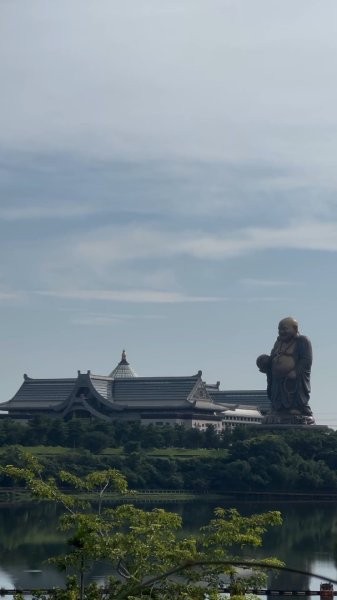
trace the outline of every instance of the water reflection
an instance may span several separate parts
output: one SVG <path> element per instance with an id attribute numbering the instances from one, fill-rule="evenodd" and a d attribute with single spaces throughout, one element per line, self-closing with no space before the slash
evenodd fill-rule
<path id="1" fill-rule="evenodd" d="M 10 574 L 6 572 L 2 569 L 0 567 L 0 587 L 3 588 L 8 589 L 12 589 L 14 586 L 14 581 Z"/>
<path id="2" fill-rule="evenodd" d="M 0 563 L 4 573 L 11 583 L 8 587 L 48 588 L 52 586 L 63 586 L 66 577 L 46 562 L 49 557 L 61 554 L 66 550 L 64 535 L 57 530 L 58 518 L 61 510 L 53 504 L 43 503 L 21 503 L 9 505 L 0 505 Z"/>
<path id="3" fill-rule="evenodd" d="M 57 529 L 60 508 L 52 504 L 42 503 L 23 503 L 14 505 L 0 505 L 0 562 L 2 569 L 0 573 L 0 587 L 28 587 L 41 588 L 64 585 L 65 575 L 45 561 L 50 557 L 64 553 L 67 547 L 65 537 Z M 277 504 L 272 505 L 242 504 L 237 507 L 241 513 L 247 515 L 268 510 L 280 510 L 284 520 L 283 526 L 272 528 L 265 538 L 265 542 L 262 549 L 245 551 L 244 557 L 276 556 L 285 562 L 287 566 L 305 571 L 317 572 L 337 579 L 337 506 L 330 504 L 323 505 L 307 504 Z M 190 503 L 160 505 L 168 510 L 179 513 L 183 519 L 185 534 L 196 533 L 200 527 L 208 522 L 216 506 L 231 508 L 232 502 L 215 503 L 204 501 L 198 501 Z M 319 589 L 319 582 L 299 574 L 283 573 L 271 576 L 270 585 L 275 588 L 284 589 Z M 109 563 L 98 563 L 87 577 L 102 582 L 111 571 Z M 151 509 L 151 505 L 147 504 L 144 508 Z"/>
<path id="4" fill-rule="evenodd" d="M 333 505 L 317 505 L 309 504 L 301 505 L 281 505 L 277 507 L 282 512 L 284 523 L 282 527 L 273 529 L 265 537 L 264 551 L 275 555 L 285 562 L 287 566 L 297 569 L 310 572 L 319 572 L 317 565 L 322 565 L 322 561 L 327 565 L 335 560 L 334 550 L 337 513 L 337 507 Z M 283 589 L 309 589 L 313 584 L 309 577 L 288 573 L 283 573 L 272 577 L 271 584 Z M 315 589 L 319 589 L 319 581 L 315 581 Z"/>
<path id="5" fill-rule="evenodd" d="M 329 556 L 326 556 L 321 559 L 315 560 L 312 565 L 312 570 L 314 573 L 318 573 L 324 576 L 337 580 L 337 575 L 336 566 L 333 561 L 329 560 Z M 314 590 L 319 590 L 320 580 L 314 578 L 310 578 L 309 583 L 309 589 Z M 337 587 L 334 584 L 334 588 L 336 591 Z"/>
<path id="6" fill-rule="evenodd" d="M 337 579 L 337 504 L 325 504 L 319 505 L 312 503 L 301 504 L 279 503 L 270 504 L 253 504 L 243 503 L 236 506 L 241 514 L 248 515 L 269 510 L 279 510 L 283 518 L 283 526 L 273 528 L 265 535 L 263 547 L 255 550 L 243 550 L 243 556 L 247 558 L 256 557 L 275 556 L 282 560 L 289 567 L 303 571 L 316 573 Z M 273 572 L 269 579 L 269 585 L 275 589 L 292 590 L 319 589 L 320 580 L 310 578 L 299 574 L 284 572 Z M 183 518 L 186 530 L 191 533 L 210 518 L 215 507 L 219 505 L 219 501 L 216 505 L 204 503 L 185 504 L 177 508 Z M 232 506 L 230 502 L 225 502 L 220 505 L 226 509 Z"/>

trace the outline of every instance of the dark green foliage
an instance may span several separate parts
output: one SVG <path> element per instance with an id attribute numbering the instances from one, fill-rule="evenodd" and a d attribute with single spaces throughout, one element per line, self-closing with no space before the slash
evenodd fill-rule
<path id="1" fill-rule="evenodd" d="M 11 445 L 16 444 L 24 446 L 45 445 L 52 446 L 61 445 L 70 451 L 65 455 L 45 456 L 43 460 L 49 473 L 56 477 L 58 469 L 71 468 L 80 476 L 84 476 L 93 469 L 98 470 L 110 467 L 120 469 L 127 477 L 132 488 L 139 489 L 176 489 L 204 493 L 208 492 L 225 493 L 229 491 L 292 492 L 302 492 L 337 491 L 337 432 L 329 429 L 296 429 L 267 431 L 262 427 L 249 428 L 245 427 L 236 428 L 232 433 L 224 432 L 219 436 L 211 426 L 204 431 L 176 426 L 141 426 L 139 422 L 117 421 L 113 423 L 91 420 L 74 419 L 67 422 L 40 416 L 35 418 L 26 425 L 8 419 L 0 420 L 0 442 L 8 448 L 0 457 L 0 464 L 11 463 Z M 152 450 L 162 448 L 186 448 L 195 451 L 195 456 L 175 455 L 168 457 L 151 455 Z M 116 455 L 100 454 L 106 447 L 121 448 L 121 454 Z M 0 485 L 9 486 L 8 480 L 0 479 Z"/>
<path id="2" fill-rule="evenodd" d="M 87 434 L 84 439 L 83 442 L 84 447 L 91 451 L 95 453 L 99 453 L 109 445 L 109 439 L 108 435 L 100 431 L 92 431 Z"/>
<path id="3" fill-rule="evenodd" d="M 105 436 L 106 447 L 112 448 L 121 447 L 134 442 L 144 449 L 173 447 L 180 448 L 210 448 L 227 447 L 229 439 L 228 435 L 219 436 L 211 425 L 204 432 L 197 429 L 187 429 L 182 426 L 156 426 L 152 425 L 142 426 L 139 421 L 131 422 L 122 421 L 108 422 L 100 420 L 75 418 L 67 421 L 57 418 L 52 418 L 41 415 L 35 417 L 27 424 L 7 418 L 0 421 L 0 445 L 7 445 L 18 444 L 31 447 L 37 445 L 55 446 L 59 445 L 69 448 L 91 448 L 95 444 L 93 434 L 101 434 L 101 440 Z"/>
<path id="4" fill-rule="evenodd" d="M 131 440 L 130 441 L 125 443 L 124 446 L 124 452 L 127 454 L 135 453 L 139 453 L 141 449 L 141 446 L 139 441 L 135 441 Z"/>
<path id="5" fill-rule="evenodd" d="M 209 449 L 215 448 L 219 448 L 220 446 L 220 440 L 219 436 L 216 431 L 215 427 L 212 425 L 208 425 L 206 428 L 204 435 L 205 439 L 205 447 Z"/>

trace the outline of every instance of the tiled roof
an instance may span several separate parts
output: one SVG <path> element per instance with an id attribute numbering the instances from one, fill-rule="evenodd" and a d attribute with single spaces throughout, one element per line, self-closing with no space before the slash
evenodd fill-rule
<path id="1" fill-rule="evenodd" d="M 127 410 L 134 412 L 144 410 L 193 410 L 214 413 L 218 413 L 229 405 L 238 405 L 255 406 L 267 413 L 270 409 L 270 403 L 265 390 L 222 391 L 205 385 L 201 378 L 201 372 L 193 376 L 177 377 L 143 377 L 115 378 L 108 376 L 93 375 L 89 371 L 85 374 L 78 373 L 78 378 L 32 379 L 26 376 L 24 381 L 18 391 L 12 399 L 0 405 L 0 410 L 8 410 L 14 412 L 26 412 L 30 410 L 57 410 L 61 412 L 65 411 L 80 399 L 90 404 L 91 408 L 108 415 L 114 411 Z"/>
<path id="2" fill-rule="evenodd" d="M 230 390 L 226 391 L 220 390 L 214 390 L 206 388 L 214 402 L 224 404 L 237 404 L 256 407 L 263 412 L 270 412 L 271 406 L 266 390 Z"/>
<path id="3" fill-rule="evenodd" d="M 90 379 L 92 384 L 95 389 L 103 398 L 111 401 L 112 392 L 111 394 L 112 389 L 111 387 L 112 381 L 110 377 L 105 377 L 101 376 L 93 375 L 90 374 Z"/>
<path id="4" fill-rule="evenodd" d="M 194 405 L 196 409 L 213 411 L 215 412 L 219 412 L 223 411 L 223 407 L 212 401 L 208 401 L 204 399 L 200 400 L 197 400 L 195 404 Z"/>
<path id="5" fill-rule="evenodd" d="M 162 377 L 154 377 L 126 379 L 117 379 L 112 382 L 112 393 L 114 402 L 132 406 L 148 404 L 162 405 L 168 403 L 169 406 L 180 405 L 187 402 L 187 398 L 193 389 L 199 378 L 198 375 L 190 377 L 170 377 L 166 378 Z"/>
<path id="6" fill-rule="evenodd" d="M 51 408 L 57 405 L 66 399 L 70 394 L 77 379 L 31 379 L 26 377 L 23 383 L 13 398 L 7 402 L 0 405 L 2 410 L 8 407 L 12 409 L 24 409 L 44 407 Z"/>

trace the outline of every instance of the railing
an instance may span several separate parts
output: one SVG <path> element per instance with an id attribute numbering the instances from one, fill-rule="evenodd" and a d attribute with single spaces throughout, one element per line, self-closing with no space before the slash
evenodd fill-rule
<path id="1" fill-rule="evenodd" d="M 322 600 L 337 596 L 337 591 L 329 590 L 328 595 L 324 589 L 324 591 L 320 590 L 280 590 L 261 588 L 263 589 L 254 589 L 246 590 L 246 594 L 255 594 L 261 596 L 295 596 L 299 597 L 312 596 L 320 596 Z M 7 596 L 14 596 L 15 594 L 30 595 L 35 593 L 50 594 L 55 594 L 56 588 L 43 589 L 39 588 L 14 588 L 12 589 L 0 588 L 0 597 Z M 231 593 L 231 589 L 228 587 L 219 587 L 219 593 Z M 107 592 L 106 588 L 101 588 L 102 594 Z"/>

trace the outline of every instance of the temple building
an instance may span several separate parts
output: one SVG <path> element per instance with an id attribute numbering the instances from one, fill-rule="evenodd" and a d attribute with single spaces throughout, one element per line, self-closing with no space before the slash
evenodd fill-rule
<path id="1" fill-rule="evenodd" d="M 217 382 L 216 386 L 207 386 L 207 388 L 213 401 L 217 403 L 228 405 L 237 405 L 244 406 L 248 408 L 256 408 L 264 414 L 270 413 L 271 408 L 271 404 L 267 394 L 266 390 L 220 390 L 219 388 L 220 382 Z"/>
<path id="2" fill-rule="evenodd" d="M 245 393 L 240 391 L 235 398 L 235 392 L 230 392 L 228 397 L 219 388 L 219 382 L 215 385 L 207 385 L 202 379 L 202 372 L 189 376 L 151 377 L 138 377 L 129 364 L 124 349 L 121 360 L 108 376 L 92 374 L 89 370 L 85 373 L 77 372 L 77 377 L 69 378 L 34 379 L 25 375 L 23 383 L 12 399 L 0 405 L 0 411 L 7 411 L 8 417 L 21 420 L 29 420 L 35 415 L 44 415 L 65 418 L 96 418 L 106 420 L 140 420 L 143 425 L 152 423 L 156 425 L 175 424 L 202 429 L 212 424 L 220 432 L 228 422 L 232 428 L 233 423 L 258 423 L 262 421 L 262 413 L 251 406 L 244 408 L 239 404 Z M 255 392 L 246 392 L 252 401 Z"/>

